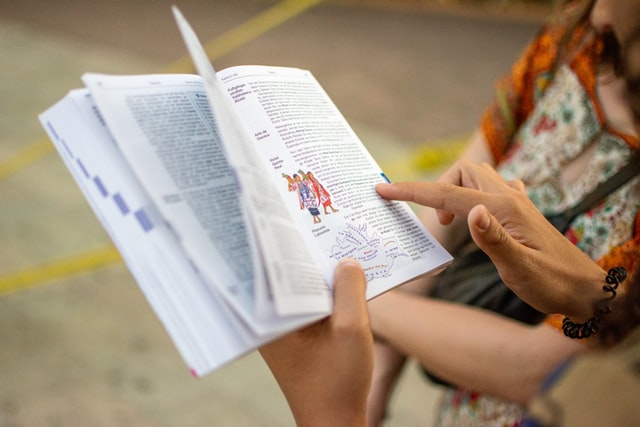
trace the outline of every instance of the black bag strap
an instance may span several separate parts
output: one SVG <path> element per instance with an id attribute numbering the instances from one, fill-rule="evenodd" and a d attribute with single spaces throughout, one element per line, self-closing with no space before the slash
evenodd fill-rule
<path id="1" fill-rule="evenodd" d="M 608 179 L 600 184 L 579 203 L 563 212 L 547 217 L 563 234 L 570 222 L 581 213 L 585 212 L 594 207 L 606 196 L 621 186 L 635 176 L 637 176 L 640 169 L 640 151 L 636 150 L 630 161 L 612 176 Z"/>

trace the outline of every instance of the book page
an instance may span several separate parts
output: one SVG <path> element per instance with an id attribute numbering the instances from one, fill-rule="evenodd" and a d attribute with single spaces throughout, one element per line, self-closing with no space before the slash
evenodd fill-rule
<path id="1" fill-rule="evenodd" d="M 370 298 L 418 275 L 440 269 L 451 261 L 451 257 L 428 232 L 405 203 L 389 202 L 380 198 L 375 191 L 375 184 L 386 181 L 385 176 L 326 93 L 309 71 L 281 67 L 244 66 L 230 68 L 217 73 L 228 94 L 250 133 L 255 150 L 260 153 L 272 179 L 277 185 L 279 194 L 301 231 L 306 245 L 310 248 L 326 279 L 330 282 L 336 262 L 345 257 L 357 258 L 363 266 L 368 280 L 367 294 Z"/>

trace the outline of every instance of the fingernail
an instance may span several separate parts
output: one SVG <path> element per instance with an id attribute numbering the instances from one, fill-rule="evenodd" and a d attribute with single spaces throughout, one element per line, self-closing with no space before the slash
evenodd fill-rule
<path id="1" fill-rule="evenodd" d="M 338 264 L 342 267 L 348 267 L 348 266 L 360 268 L 360 264 L 356 259 L 350 258 L 343 258 L 345 259 L 341 259 Z"/>
<path id="2" fill-rule="evenodd" d="M 481 231 L 483 232 L 485 231 L 489 228 L 490 224 L 490 220 L 488 212 L 485 207 L 483 208 L 481 217 L 477 224 L 477 228 Z"/>

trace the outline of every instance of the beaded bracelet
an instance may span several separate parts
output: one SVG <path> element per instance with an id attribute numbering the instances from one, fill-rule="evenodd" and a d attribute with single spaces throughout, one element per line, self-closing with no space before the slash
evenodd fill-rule
<path id="1" fill-rule="evenodd" d="M 609 270 L 605 280 L 607 284 L 601 288 L 606 292 L 611 292 L 611 296 L 600 301 L 596 306 L 594 314 L 590 319 L 583 323 L 574 323 L 567 316 L 563 320 L 562 328 L 565 335 L 570 338 L 579 339 L 587 338 L 595 334 L 599 329 L 601 320 L 600 316 L 611 312 L 611 308 L 607 303 L 616 297 L 618 286 L 627 278 L 627 271 L 622 267 L 614 267 Z"/>

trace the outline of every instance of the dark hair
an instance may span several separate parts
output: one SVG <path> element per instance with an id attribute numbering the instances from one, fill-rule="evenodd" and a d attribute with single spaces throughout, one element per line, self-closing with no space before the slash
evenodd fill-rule
<path id="1" fill-rule="evenodd" d="M 614 72 L 616 76 L 625 78 L 630 96 L 630 104 L 636 120 L 640 120 L 640 70 L 630 70 L 628 66 L 632 49 L 638 54 L 638 48 L 634 46 L 640 42 L 640 25 L 635 28 L 627 39 L 622 41 L 618 40 L 613 32 L 609 31 L 598 35 L 591 26 L 587 25 L 589 31 L 583 35 L 585 39 L 598 36 L 601 40 L 601 49 L 594 53 L 594 59 L 602 71 L 609 70 Z M 565 59 L 569 59 L 573 50 L 584 40 L 576 40 L 576 31 L 579 27 L 589 23 L 591 13 L 597 0 L 568 0 L 559 2 L 559 7 L 554 16 L 564 20 L 566 30 L 560 45 L 561 53 Z"/>
<path id="2" fill-rule="evenodd" d="M 612 32 L 597 34 L 595 30 L 589 24 L 591 12 L 597 0 L 584 0 L 572 1 L 559 2 L 559 9 L 556 14 L 563 22 L 566 29 L 560 44 L 561 53 L 565 60 L 570 60 L 571 55 L 580 44 L 595 37 L 601 38 L 601 48 L 597 51 L 593 53 L 593 59 L 602 70 L 613 70 L 616 76 L 621 76 L 624 71 L 620 43 Z M 579 39 L 576 38 L 576 30 L 586 24 L 587 32 Z"/>

